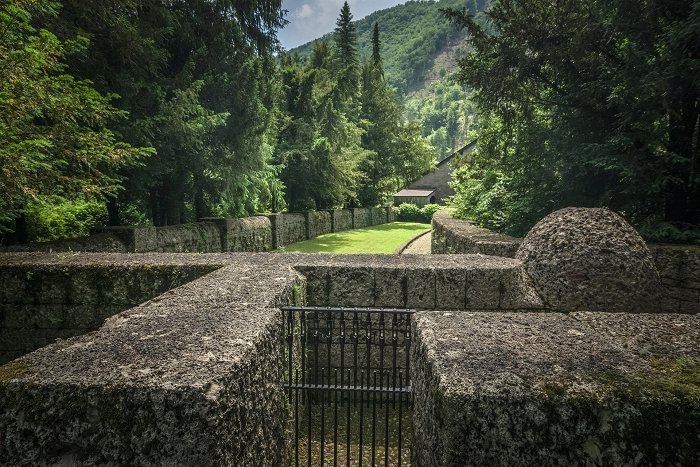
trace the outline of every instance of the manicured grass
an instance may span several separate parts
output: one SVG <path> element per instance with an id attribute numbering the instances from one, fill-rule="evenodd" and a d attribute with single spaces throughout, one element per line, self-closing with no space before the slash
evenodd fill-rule
<path id="1" fill-rule="evenodd" d="M 430 225 L 426 224 L 401 222 L 393 223 L 323 235 L 310 240 L 289 245 L 279 250 L 280 252 L 317 253 L 360 254 L 391 254 L 406 241 L 422 232 L 430 230 Z"/>

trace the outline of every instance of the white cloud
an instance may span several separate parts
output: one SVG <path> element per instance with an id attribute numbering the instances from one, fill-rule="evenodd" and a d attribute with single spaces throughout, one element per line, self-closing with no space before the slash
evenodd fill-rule
<path id="1" fill-rule="evenodd" d="M 305 3 L 299 8 L 294 12 L 294 18 L 297 19 L 304 19 L 310 17 L 314 12 L 313 8 L 307 3 Z"/>

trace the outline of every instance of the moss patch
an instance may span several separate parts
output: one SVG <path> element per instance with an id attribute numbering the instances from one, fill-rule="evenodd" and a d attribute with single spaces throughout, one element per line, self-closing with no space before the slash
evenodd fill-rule
<path id="1" fill-rule="evenodd" d="M 32 373 L 31 365 L 24 361 L 14 361 L 0 367 L 0 383 L 8 382 L 15 379 L 18 379 L 24 376 Z"/>

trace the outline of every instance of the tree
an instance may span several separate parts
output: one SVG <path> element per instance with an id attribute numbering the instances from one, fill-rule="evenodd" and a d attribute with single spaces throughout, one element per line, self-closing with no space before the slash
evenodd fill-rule
<path id="1" fill-rule="evenodd" d="M 341 10 L 339 18 L 337 20 L 334 35 L 335 68 L 338 85 L 338 100 L 351 106 L 359 92 L 360 66 L 359 58 L 357 48 L 357 34 L 352 15 L 347 1 L 345 1 Z"/>
<path id="2" fill-rule="evenodd" d="M 114 121 L 125 118 L 128 113 L 115 109 L 110 102 L 115 95 L 103 95 L 94 89 L 89 81 L 79 80 L 67 73 L 64 60 L 70 55 L 86 55 L 88 40 L 80 36 L 62 42 L 47 29 L 37 29 L 31 25 L 32 13 L 43 16 L 55 16 L 57 12 L 54 2 L 44 1 L 25 2 L 16 0 L 8 3 L 0 9 L 0 169 L 0 220 L 4 224 L 14 218 L 19 220 L 15 231 L 19 241 L 26 241 L 23 218 L 24 207 L 29 200 L 55 195 L 67 197 L 100 197 L 116 195 L 122 188 L 117 169 L 135 164 L 153 151 L 122 143 L 109 128 Z"/>
<path id="3" fill-rule="evenodd" d="M 458 206 L 465 215 L 473 215 L 486 224 L 500 226 L 518 235 L 526 231 L 535 221 L 552 210 L 568 205 L 607 206 L 622 212 L 638 226 L 655 225 L 661 222 L 700 222 L 700 181 L 697 170 L 700 156 L 697 133 L 700 122 L 700 84 L 697 79 L 700 64 L 700 3 L 690 0 L 646 0 L 638 3 L 627 0 L 577 2 L 568 0 L 552 4 L 533 1 L 496 0 L 488 12 L 488 27 L 463 12 L 447 11 L 448 16 L 468 30 L 473 49 L 461 63 L 460 81 L 474 89 L 474 99 L 481 113 L 480 152 L 465 162 L 457 177 Z"/>

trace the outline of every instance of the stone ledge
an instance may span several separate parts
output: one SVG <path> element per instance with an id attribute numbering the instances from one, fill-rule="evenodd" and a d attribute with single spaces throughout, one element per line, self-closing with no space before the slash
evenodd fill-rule
<path id="1" fill-rule="evenodd" d="M 448 209 L 434 213 L 432 221 L 433 232 L 432 243 L 432 254 L 480 254 L 507 257 L 514 257 L 522 239 L 499 234 L 477 226 L 471 222 L 454 218 Z"/>
<path id="2" fill-rule="evenodd" d="M 415 431 L 422 433 L 414 449 L 420 466 L 487 465 L 613 465 L 664 464 L 697 465 L 700 460 L 700 401 L 700 319 L 697 315 L 619 314 L 578 312 L 569 314 L 541 313 L 505 313 L 423 312 L 416 315 L 412 368 L 415 399 L 414 414 Z"/>

